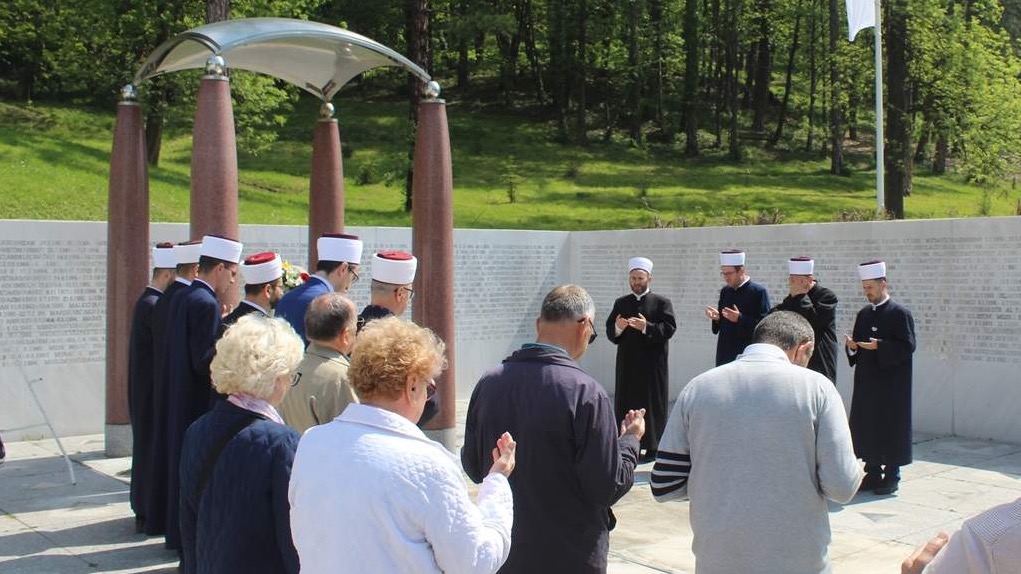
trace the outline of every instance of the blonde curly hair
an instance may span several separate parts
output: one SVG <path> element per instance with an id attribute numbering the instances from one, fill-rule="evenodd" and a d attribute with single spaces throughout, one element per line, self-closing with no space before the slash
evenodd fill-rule
<path id="1" fill-rule="evenodd" d="M 348 372 L 349 382 L 362 399 L 370 399 L 374 397 L 397 398 L 403 392 L 408 376 L 423 379 L 431 378 L 446 367 L 445 344 L 430 330 L 396 317 L 389 317 L 368 322 L 356 339 Z"/>
<path id="2" fill-rule="evenodd" d="M 283 320 L 248 314 L 229 327 L 216 345 L 216 353 L 210 368 L 214 388 L 221 394 L 244 394 L 267 401 L 274 394 L 277 379 L 281 376 L 292 377 L 304 354 L 304 345 L 291 326 Z"/>

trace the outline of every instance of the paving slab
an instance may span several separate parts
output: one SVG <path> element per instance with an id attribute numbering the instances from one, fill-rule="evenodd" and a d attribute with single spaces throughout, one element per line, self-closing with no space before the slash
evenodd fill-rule
<path id="1" fill-rule="evenodd" d="M 169 574 L 177 571 L 176 555 L 164 549 L 162 538 L 134 534 L 134 520 L 127 501 L 131 458 L 106 458 L 101 434 L 61 439 L 74 462 L 79 484 L 72 486 L 60 451 L 52 439 L 7 444 L 8 462 L 0 467 L 0 572 L 14 574 L 56 574 L 88 572 Z M 900 492 L 892 496 L 860 495 L 847 505 L 830 504 L 832 539 L 829 552 L 835 574 L 898 572 L 900 562 L 917 546 L 940 531 L 953 531 L 970 515 L 1021 496 L 1021 446 L 954 437 L 915 436 L 915 463 L 904 468 Z M 611 534 L 608 571 L 612 574 L 694 573 L 695 558 L 691 551 L 691 534 L 687 501 L 656 503 L 648 487 L 651 463 L 637 468 L 635 487 L 613 508 L 619 523 Z M 461 400 L 459 414 L 462 421 L 466 404 Z"/>

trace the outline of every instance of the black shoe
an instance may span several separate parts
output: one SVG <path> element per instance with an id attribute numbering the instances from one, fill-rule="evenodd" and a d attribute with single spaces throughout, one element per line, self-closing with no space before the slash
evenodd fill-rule
<path id="1" fill-rule="evenodd" d="M 898 490 L 900 478 L 898 477 L 892 477 L 885 480 L 884 481 L 882 486 L 878 487 L 874 490 L 875 494 L 880 495 L 888 495 L 892 494 Z"/>
<path id="2" fill-rule="evenodd" d="M 640 464 L 652 462 L 656 461 L 657 454 L 654 450 L 653 452 L 646 451 L 646 453 L 640 456 L 639 460 Z"/>
<path id="3" fill-rule="evenodd" d="M 880 474 L 876 473 L 867 473 L 862 481 L 858 490 L 859 493 L 868 491 L 872 491 L 883 486 L 884 483 Z"/>

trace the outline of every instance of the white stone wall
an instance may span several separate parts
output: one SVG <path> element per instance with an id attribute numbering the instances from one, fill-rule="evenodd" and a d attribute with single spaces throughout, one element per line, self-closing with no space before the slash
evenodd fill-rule
<path id="1" fill-rule="evenodd" d="M 701 309 L 716 302 L 720 285 L 717 251 L 733 246 L 747 250 L 749 275 L 769 288 L 774 305 L 786 295 L 786 259 L 797 254 L 814 256 L 818 280 L 839 296 L 838 331 L 849 332 L 856 312 L 864 303 L 856 273 L 857 262 L 880 257 L 888 262 L 891 294 L 914 311 L 918 343 L 915 359 L 915 430 L 1021 442 L 1021 393 L 1016 372 L 1021 366 L 1021 218 L 978 219 L 589 232 L 547 232 L 488 230 L 455 231 L 456 373 L 459 397 L 467 397 L 478 375 L 534 335 L 534 320 L 543 295 L 553 286 L 567 281 L 585 286 L 596 300 L 599 323 L 604 321 L 614 299 L 627 291 L 626 260 L 633 255 L 646 255 L 655 261 L 653 289 L 672 298 L 680 327 L 671 344 L 671 397 L 693 376 L 713 366 L 715 343 Z M 103 429 L 105 325 L 105 223 L 75 222 L 1 221 L 0 254 L 6 264 L 0 290 L 0 431 L 42 421 L 27 391 L 25 379 L 44 378 L 35 386 L 59 434 L 97 433 Z M 307 228 L 296 226 L 241 226 L 246 254 L 272 248 L 299 265 L 305 261 Z M 612 393 L 615 350 L 603 334 L 582 362 Z M 350 228 L 366 240 L 366 255 L 382 247 L 411 248 L 409 228 Z M 152 224 L 151 241 L 185 239 L 186 224 Z M 837 386 L 849 405 L 851 370 L 840 361 Z M 351 295 L 360 309 L 367 301 L 367 280 L 354 286 Z M 4 435 L 10 438 L 43 435 L 42 427 Z"/>

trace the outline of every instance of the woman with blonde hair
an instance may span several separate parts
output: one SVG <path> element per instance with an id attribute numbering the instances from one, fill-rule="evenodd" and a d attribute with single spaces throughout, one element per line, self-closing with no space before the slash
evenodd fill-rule
<path id="1" fill-rule="evenodd" d="M 215 356 L 211 364 L 211 376 L 215 390 L 228 399 L 219 401 L 211 411 L 194 422 L 185 434 L 180 465 L 180 526 L 182 537 L 182 573 L 193 574 L 233 572 L 258 573 L 298 573 L 298 558 L 291 539 L 287 487 L 299 435 L 284 424 L 276 409 L 289 388 L 303 353 L 303 343 L 285 321 L 250 314 L 238 320 L 217 343 Z"/>
<path id="2" fill-rule="evenodd" d="M 356 341 L 347 375 L 362 404 L 351 404 L 332 422 L 309 429 L 300 442 L 290 483 L 291 527 L 303 574 L 350 572 L 418 572 L 494 573 L 505 562 L 509 552 L 513 513 L 512 495 L 507 479 L 514 467 L 515 442 L 506 432 L 494 444 L 493 464 L 478 493 L 477 506 L 469 499 L 459 464 L 443 446 L 427 438 L 416 425 L 427 399 L 435 391 L 435 379 L 445 367 L 444 344 L 429 330 L 394 317 L 368 322 Z"/>

